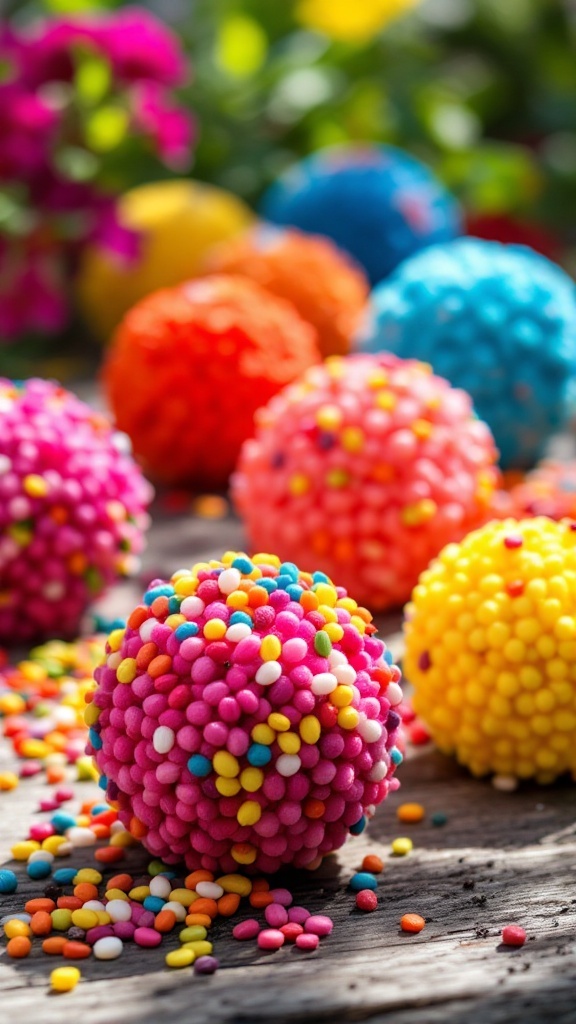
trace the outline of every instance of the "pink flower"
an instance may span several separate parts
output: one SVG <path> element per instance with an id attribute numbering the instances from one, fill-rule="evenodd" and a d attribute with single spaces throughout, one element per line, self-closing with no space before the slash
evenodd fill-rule
<path id="1" fill-rule="evenodd" d="M 186 77 L 187 67 L 178 38 L 170 30 L 151 14 L 142 8 L 130 7 L 119 11 L 115 14 L 94 19 L 89 30 L 92 39 L 104 52 L 110 60 L 113 70 L 123 82 L 135 82 L 149 80 L 168 86 L 182 85 Z"/>
<path id="2" fill-rule="evenodd" d="M 136 126 L 152 139 L 160 156 L 171 169 L 182 170 L 188 165 L 194 133 L 194 123 L 189 114 L 170 102 L 169 95 L 165 89 L 153 83 L 147 82 L 137 88 L 134 93 L 133 112 Z"/>
<path id="3" fill-rule="evenodd" d="M 36 248 L 29 239 L 19 244 L 14 241 L 9 246 L 4 242 L 0 247 L 0 342 L 6 342 L 28 332 L 52 333 L 60 330 L 68 320 L 68 302 L 62 266 L 58 258 L 58 252 L 47 247 Z"/>

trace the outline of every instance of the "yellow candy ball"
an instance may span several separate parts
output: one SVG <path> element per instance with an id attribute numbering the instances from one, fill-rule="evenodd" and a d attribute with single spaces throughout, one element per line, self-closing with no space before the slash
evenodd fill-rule
<path id="1" fill-rule="evenodd" d="M 349 0 L 299 0 L 296 10 L 297 19 L 306 27 L 323 33 L 330 38 L 358 43 L 365 42 L 377 34 L 391 21 L 416 6 L 418 0 L 362 0 L 358 3 L 354 3 Z"/>
<path id="2" fill-rule="evenodd" d="M 92 331 L 103 340 L 107 340 L 128 309 L 149 293 L 164 287 L 170 287 L 201 273 L 206 254 L 211 247 L 238 234 L 252 223 L 254 215 L 242 201 L 230 193 L 212 186 L 187 180 L 151 182 L 127 192 L 120 200 L 119 212 L 122 225 L 140 234 L 140 253 L 134 262 L 123 262 L 107 251 L 93 246 L 87 250 L 80 270 L 77 287 L 81 309 Z"/>
<path id="3" fill-rule="evenodd" d="M 415 689 L 414 710 L 422 717 L 440 750 L 454 755 L 476 775 L 494 774 L 514 778 L 533 778 L 545 784 L 569 771 L 576 779 L 576 675 L 573 670 L 576 632 L 576 534 L 570 521 L 556 522 L 542 517 L 528 520 L 492 522 L 468 535 L 461 543 L 448 545 L 421 576 L 406 610 L 406 639 L 405 672 Z"/>

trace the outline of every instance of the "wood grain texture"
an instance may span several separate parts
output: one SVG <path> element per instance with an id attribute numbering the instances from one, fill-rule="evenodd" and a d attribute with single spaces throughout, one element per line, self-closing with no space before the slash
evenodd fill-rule
<path id="1" fill-rule="evenodd" d="M 10 962 L 0 951 L 0 1022 L 33 1019 L 42 1024 L 133 1024 L 175 1024 L 180 1021 L 246 1024 L 355 1021 L 370 1024 L 507 1024 L 515 1021 L 532 1024 L 551 1018 L 560 1024 L 575 1024 L 576 1012 L 576 790 L 567 782 L 543 789 L 528 785 L 512 795 L 496 792 L 488 782 L 475 781 L 450 760 L 426 747 L 413 751 L 399 772 L 403 787 L 380 808 L 366 835 L 353 839 L 315 873 L 284 876 L 298 903 L 334 917 L 335 930 L 312 956 L 287 947 L 273 954 L 259 952 L 254 941 L 239 943 L 231 938 L 232 921 L 217 922 L 211 934 L 222 968 L 213 978 L 196 978 L 190 968 L 172 972 L 164 967 L 164 953 L 178 944 L 176 937 L 166 939 L 160 949 L 143 951 L 127 943 L 121 958 L 111 963 L 84 961 L 80 966 L 84 979 L 74 992 L 58 996 L 48 993 L 48 975 L 62 960 L 43 955 L 37 939 L 30 959 Z M 183 564 L 242 545 L 240 529 L 233 520 L 213 522 L 185 517 L 158 517 L 142 575 L 166 574 Z M 0 865 L 9 863 L 9 846 L 26 833 L 46 784 L 30 779 L 11 792 L 0 794 Z M 380 852 L 386 862 L 379 888 L 379 909 L 370 915 L 357 912 L 347 882 L 366 852 Z M 139 583 L 119 586 L 100 608 L 106 615 L 126 614 L 140 591 Z M 31 883 L 20 866 L 22 881 L 17 895 L 0 897 L 0 915 L 21 908 L 26 898 L 40 893 L 44 883 Z M 421 825 L 398 825 L 394 809 L 404 799 L 424 803 L 428 816 Z M 502 926 L 514 922 L 524 925 L 530 937 L 523 950 L 504 949 L 498 940 Z M 419 936 L 401 934 L 397 923 L 404 912 L 422 913 L 428 924 Z M 391 838 L 409 833 L 416 849 L 406 858 L 393 858 L 388 851 Z M 141 849 L 131 849 L 121 867 L 139 874 L 149 859 Z M 398 651 L 398 615 L 381 620 L 381 633 Z M 436 829 L 429 821 L 435 810 L 447 812 L 448 824 Z M 0 741 L 0 771 L 13 764 L 7 746 Z M 76 784 L 77 795 L 85 800 L 99 791 L 89 784 Z M 93 862 L 86 852 L 62 863 L 81 865 Z M 244 916 L 259 916 L 249 909 Z"/>

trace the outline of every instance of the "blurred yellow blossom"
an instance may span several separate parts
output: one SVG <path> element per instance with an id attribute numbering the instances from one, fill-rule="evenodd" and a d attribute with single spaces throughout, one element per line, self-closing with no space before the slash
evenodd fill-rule
<path id="1" fill-rule="evenodd" d="M 416 6 L 419 0 L 299 0 L 296 15 L 300 23 L 306 27 L 323 33 L 334 39 L 356 42 L 366 41 L 375 35 L 389 22 Z"/>

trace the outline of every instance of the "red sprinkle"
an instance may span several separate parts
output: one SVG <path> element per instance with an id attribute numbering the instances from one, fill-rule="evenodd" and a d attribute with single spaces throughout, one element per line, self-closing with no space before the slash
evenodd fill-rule
<path id="1" fill-rule="evenodd" d="M 299 924 L 295 922 L 288 922 L 281 927 L 280 930 L 284 935 L 288 942 L 295 942 L 299 935 L 304 934 L 304 928 Z"/>
<path id="2" fill-rule="evenodd" d="M 304 933 L 296 937 L 295 943 L 297 948 L 308 951 L 315 950 L 319 944 L 319 936 L 315 934 Z"/>
<path id="3" fill-rule="evenodd" d="M 517 925 L 508 925 L 503 928 L 501 933 L 502 941 L 505 945 L 517 947 L 523 946 L 527 938 L 526 931 L 521 927 Z"/>
<path id="4" fill-rule="evenodd" d="M 371 890 L 367 889 L 358 892 L 356 896 L 356 906 L 360 911 L 371 912 L 377 908 L 378 900 L 375 892 Z"/>

